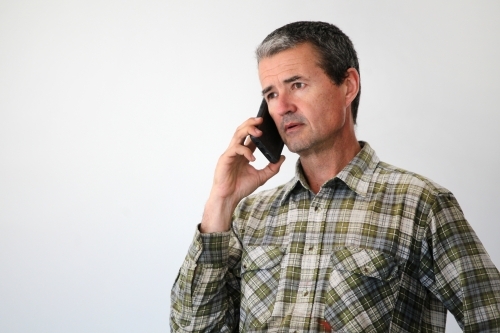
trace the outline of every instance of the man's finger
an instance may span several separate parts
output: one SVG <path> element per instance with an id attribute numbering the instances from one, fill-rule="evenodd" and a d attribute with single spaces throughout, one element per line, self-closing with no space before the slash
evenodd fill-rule
<path id="1" fill-rule="evenodd" d="M 249 149 L 249 148 L 242 145 L 238 145 L 234 150 L 235 154 L 239 155 L 244 156 L 247 160 L 252 162 L 255 161 L 255 158 L 253 154 L 253 150 Z"/>
<path id="2" fill-rule="evenodd" d="M 245 146 L 251 150 L 253 152 L 255 151 L 256 147 L 256 146 L 252 140 L 251 140 L 250 136 L 247 136 L 246 140 L 245 138 L 244 146 Z"/>
<path id="3" fill-rule="evenodd" d="M 261 135 L 262 135 L 262 131 L 259 130 L 256 126 L 257 126 L 262 122 L 262 118 L 250 118 L 237 128 L 237 129 L 233 137 L 233 143 L 237 143 L 241 145 L 243 145 L 248 135 L 252 135 L 257 137 Z"/>
<path id="4" fill-rule="evenodd" d="M 281 154 L 280 158 L 277 163 L 270 163 L 263 169 L 259 171 L 260 175 L 261 185 L 271 178 L 279 172 L 281 166 L 285 160 L 285 156 Z"/>

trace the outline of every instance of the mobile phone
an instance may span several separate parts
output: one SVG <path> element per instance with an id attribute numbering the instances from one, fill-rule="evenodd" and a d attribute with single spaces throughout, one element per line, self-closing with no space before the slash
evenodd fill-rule
<path id="1" fill-rule="evenodd" d="M 255 137 L 251 135 L 251 139 L 257 147 L 271 163 L 276 163 L 279 161 L 284 145 L 275 123 L 270 114 L 268 108 L 267 102 L 263 98 L 257 117 L 263 117 L 263 122 L 256 127 L 263 132 L 260 137 Z"/>

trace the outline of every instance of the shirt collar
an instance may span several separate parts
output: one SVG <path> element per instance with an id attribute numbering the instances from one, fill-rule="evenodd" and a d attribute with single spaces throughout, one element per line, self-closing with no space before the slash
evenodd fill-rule
<path id="1" fill-rule="evenodd" d="M 326 187 L 333 185 L 336 178 L 342 181 L 353 191 L 362 197 L 366 196 L 368 191 L 370 182 L 373 174 L 380 160 L 379 159 L 375 152 L 367 142 L 360 141 L 361 150 L 335 177 L 327 181 L 323 186 Z M 293 190 L 298 186 L 300 186 L 305 189 L 310 190 L 309 186 L 305 178 L 299 159 L 297 160 L 295 174 L 294 178 L 284 185 L 284 189 L 283 196 L 280 203 L 283 204 Z"/>

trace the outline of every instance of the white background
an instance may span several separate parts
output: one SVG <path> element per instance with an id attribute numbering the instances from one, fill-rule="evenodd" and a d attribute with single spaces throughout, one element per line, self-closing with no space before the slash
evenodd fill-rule
<path id="1" fill-rule="evenodd" d="M 496 265 L 500 266 L 499 140 L 500 2 L 496 1 L 375 1 L 159 1 L 147 0 L 17 1 L 0 0 L 0 332 L 168 332 L 170 289 L 201 216 L 215 164 L 239 123 L 256 114 L 261 98 L 253 50 L 270 31 L 295 20 L 321 20 L 336 24 L 353 40 L 360 59 L 363 92 L 359 112 L 357 137 L 370 143 L 382 160 L 427 176 L 453 192 Z M 274 186 L 291 179 L 296 156 L 289 154 L 281 173 L 264 186 Z M 449 317 L 450 332 L 458 332 L 454 319 Z"/>

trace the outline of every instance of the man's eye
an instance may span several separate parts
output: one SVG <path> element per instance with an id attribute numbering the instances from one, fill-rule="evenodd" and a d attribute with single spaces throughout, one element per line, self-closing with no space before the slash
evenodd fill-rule
<path id="1" fill-rule="evenodd" d="M 273 93 L 268 94 L 267 96 L 267 100 L 269 100 L 274 98 L 278 95 L 277 94 L 273 92 Z"/>
<path id="2" fill-rule="evenodd" d="M 305 85 L 304 83 L 300 82 L 295 82 L 292 87 L 295 89 L 300 89 L 304 87 Z"/>

